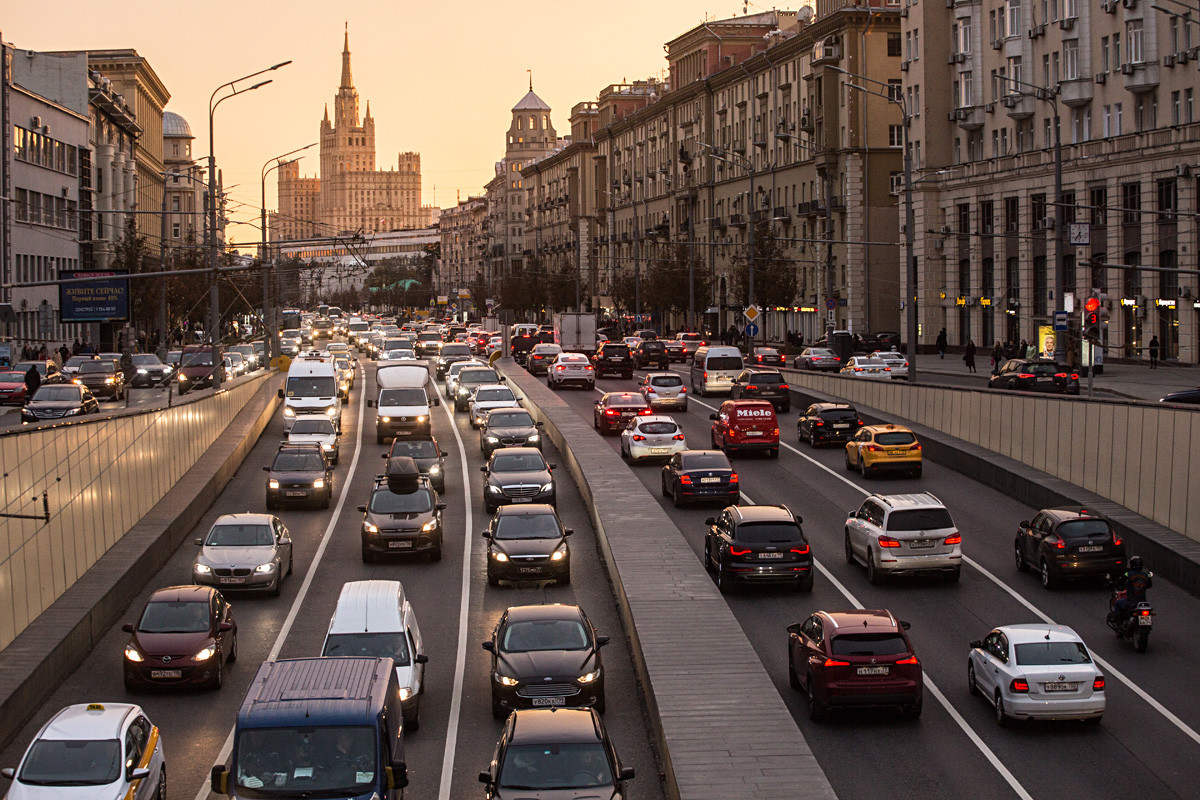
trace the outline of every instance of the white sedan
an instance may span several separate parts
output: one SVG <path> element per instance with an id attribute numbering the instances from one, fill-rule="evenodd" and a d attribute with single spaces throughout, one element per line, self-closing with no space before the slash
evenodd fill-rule
<path id="1" fill-rule="evenodd" d="M 621 456 L 633 465 L 644 459 L 668 459 L 674 454 L 688 449 L 684 433 L 674 419 L 665 415 L 636 416 L 629 426 L 621 432 Z"/>
<path id="2" fill-rule="evenodd" d="M 486 348 L 486 354 L 488 357 L 497 352 L 502 352 L 503 348 L 503 339 L 499 336 L 493 336 L 488 341 Z"/>
<path id="3" fill-rule="evenodd" d="M 982 695 L 993 704 L 998 724 L 1005 726 L 1015 719 L 1080 720 L 1098 723 L 1106 708 L 1105 677 L 1096 666 L 1085 644 L 1070 627 L 1041 624 L 1018 624 L 996 627 L 982 640 L 972 642 L 968 662 L 968 688 L 973 695 Z"/>
<path id="4" fill-rule="evenodd" d="M 473 428 L 479 428 L 483 426 L 488 412 L 497 408 L 519 408 L 519 402 L 522 398 L 516 395 L 508 386 L 501 384 L 485 384 L 479 386 L 472 395 L 470 402 L 469 410 L 471 423 Z"/>
<path id="5" fill-rule="evenodd" d="M 890 368 L 890 375 L 892 379 L 904 379 L 908 377 L 909 364 L 905 356 L 899 352 L 893 351 L 877 351 L 871 354 L 871 358 L 877 358 L 885 362 Z"/>
<path id="6" fill-rule="evenodd" d="M 871 356 L 854 356 L 847 361 L 844 367 L 840 370 L 840 374 L 845 377 L 864 379 L 880 379 L 889 380 L 891 376 L 891 369 L 882 359 Z"/>

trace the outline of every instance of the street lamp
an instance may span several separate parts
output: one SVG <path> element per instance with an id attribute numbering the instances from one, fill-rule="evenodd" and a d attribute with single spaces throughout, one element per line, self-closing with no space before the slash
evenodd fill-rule
<path id="1" fill-rule="evenodd" d="M 269 363 L 271 359 L 279 355 L 275 342 L 276 333 L 271 324 L 273 320 L 268 308 L 269 284 L 269 271 L 267 266 L 269 241 L 266 210 L 265 189 L 266 176 L 272 171 L 282 166 L 300 160 L 303 156 L 285 161 L 287 157 L 316 146 L 319 143 L 312 143 L 270 159 L 264 163 L 261 173 L 261 192 L 262 204 L 260 208 L 261 245 L 260 254 L 263 270 L 263 306 L 262 310 L 265 352 Z M 271 165 L 272 160 L 277 163 Z"/>
<path id="2" fill-rule="evenodd" d="M 712 158 L 734 165 L 735 161 L 730 160 L 730 157 L 740 158 L 742 165 L 747 169 L 749 180 L 748 221 L 748 259 L 747 308 L 754 307 L 755 255 L 754 251 L 755 205 L 756 201 L 755 186 L 755 178 L 757 173 L 753 159 L 732 151 L 727 152 L 703 142 L 696 143 L 710 150 Z M 747 352 L 751 352 L 752 341 L 747 344 Z"/>
<path id="3" fill-rule="evenodd" d="M 216 88 L 210 96 L 208 117 L 209 125 L 208 183 L 208 217 L 206 249 L 208 264 L 212 271 L 212 283 L 210 288 L 209 343 L 214 348 L 213 391 L 220 389 L 221 372 L 216 361 L 215 347 L 219 341 L 220 311 L 219 306 L 219 289 L 216 254 L 217 236 L 216 188 L 214 144 L 214 114 L 217 107 L 225 100 L 240 94 L 256 90 L 272 82 L 271 78 L 245 88 L 237 88 L 236 84 L 265 73 L 286 66 L 293 61 L 288 60 L 231 81 Z M 226 88 L 230 92 L 217 99 L 218 94 Z"/>

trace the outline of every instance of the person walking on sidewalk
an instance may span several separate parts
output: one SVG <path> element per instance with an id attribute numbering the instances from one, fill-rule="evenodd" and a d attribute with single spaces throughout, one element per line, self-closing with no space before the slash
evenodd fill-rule
<path id="1" fill-rule="evenodd" d="M 1005 356 L 1004 350 L 1000 341 L 996 340 L 995 344 L 992 350 L 991 357 L 992 374 L 994 375 L 998 373 L 1001 363 Z"/>
<path id="2" fill-rule="evenodd" d="M 1160 350 L 1160 344 L 1156 335 L 1152 337 L 1152 338 L 1149 344 L 1150 369 L 1157 369 Z"/>
<path id="3" fill-rule="evenodd" d="M 977 350 L 976 346 L 973 341 L 973 339 L 969 339 L 965 350 L 964 361 L 969 373 L 976 373 L 976 369 L 975 358 Z"/>
<path id="4" fill-rule="evenodd" d="M 947 349 L 947 336 L 946 329 L 942 328 L 936 338 L 936 346 L 939 354 L 939 358 L 944 359 L 944 356 Z"/>

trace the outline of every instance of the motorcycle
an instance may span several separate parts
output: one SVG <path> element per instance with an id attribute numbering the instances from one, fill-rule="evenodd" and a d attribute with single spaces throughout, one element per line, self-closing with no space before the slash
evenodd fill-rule
<path id="1" fill-rule="evenodd" d="M 1127 593 L 1123 588 L 1114 588 L 1110 597 L 1109 609 L 1106 621 L 1109 627 L 1119 636 L 1132 642 L 1137 653 L 1146 652 L 1153 623 L 1152 619 L 1156 614 L 1148 601 L 1139 602 L 1123 619 L 1115 609 L 1116 601 L 1126 599 Z"/>

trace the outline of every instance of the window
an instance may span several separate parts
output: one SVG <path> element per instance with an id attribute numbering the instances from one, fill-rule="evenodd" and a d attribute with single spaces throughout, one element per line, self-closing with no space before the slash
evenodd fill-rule
<path id="1" fill-rule="evenodd" d="M 1120 33 L 1114 33 L 1112 36 L 1112 67 L 1114 70 L 1119 69 L 1122 63 L 1121 50 L 1121 37 Z"/>
<path id="2" fill-rule="evenodd" d="M 1006 295 L 1009 301 L 1014 301 L 1019 299 L 1019 261 L 1018 257 L 1014 256 L 1006 259 Z"/>
<path id="3" fill-rule="evenodd" d="M 1117 103 L 1113 105 L 1113 125 L 1112 136 L 1118 136 L 1122 134 L 1122 103 Z"/>
<path id="4" fill-rule="evenodd" d="M 1019 230 L 1019 198 L 1015 197 L 1009 197 L 1004 199 L 1005 216 L 1005 228 L 1006 232 L 1015 232 Z"/>
<path id="5" fill-rule="evenodd" d="M 889 141 L 889 147 L 902 147 L 903 143 L 903 130 L 901 125 L 888 125 Z"/>
<path id="6" fill-rule="evenodd" d="M 1033 293 L 1034 305 L 1033 314 L 1038 315 L 1048 315 L 1047 307 L 1048 289 L 1049 284 L 1047 258 L 1043 255 L 1036 255 L 1033 260 Z"/>
<path id="7" fill-rule="evenodd" d="M 1021 20 L 1021 4 L 1020 0 L 1008 0 L 1007 5 L 1007 30 L 1009 36 L 1019 36 L 1022 29 Z"/>
<path id="8" fill-rule="evenodd" d="M 1063 42 L 1063 80 L 1076 80 L 1079 76 L 1079 55 L 1078 40 L 1067 40 Z"/>
<path id="9" fill-rule="evenodd" d="M 970 16 L 959 19 L 957 27 L 957 48 L 958 52 L 966 54 L 971 52 L 972 25 Z"/>
<path id="10" fill-rule="evenodd" d="M 177 239 L 181 238 L 181 224 L 178 222 L 172 222 L 172 238 Z"/>
<path id="11" fill-rule="evenodd" d="M 1143 40 L 1143 21 L 1139 19 L 1135 20 L 1131 20 L 1126 23 L 1126 37 L 1128 57 L 1130 62 L 1136 64 L 1144 63 Z"/>
<path id="12" fill-rule="evenodd" d="M 972 78 L 972 73 L 968 71 L 960 74 L 959 79 L 960 92 L 958 99 L 958 108 L 968 108 L 973 105 Z"/>
<path id="13" fill-rule="evenodd" d="M 1191 124 L 1196 118 L 1194 114 L 1194 91 L 1191 87 L 1184 90 L 1184 121 Z"/>
<path id="14" fill-rule="evenodd" d="M 1158 210 L 1164 213 L 1159 216 L 1159 221 L 1171 221 L 1165 217 L 1173 217 L 1174 213 L 1178 211 L 1178 184 L 1174 178 L 1157 180 Z"/>
<path id="15" fill-rule="evenodd" d="M 1171 112 L 1172 126 L 1179 126 L 1182 121 L 1182 116 L 1181 93 L 1178 91 L 1171 91 Z"/>
<path id="16" fill-rule="evenodd" d="M 1009 79 L 1006 94 L 1019 94 L 1022 90 L 1021 82 L 1023 81 L 1022 60 L 1020 56 L 1014 56 L 1007 59 L 1007 72 Z"/>
<path id="17" fill-rule="evenodd" d="M 1109 39 L 1108 35 L 1101 38 L 1100 53 L 1100 72 L 1105 73 L 1110 72 L 1110 62 Z"/>
<path id="18" fill-rule="evenodd" d="M 1141 208 L 1140 195 L 1140 185 L 1135 182 L 1121 184 L 1122 224 L 1136 224 L 1140 222 L 1140 212 Z"/>
<path id="19" fill-rule="evenodd" d="M 1045 228 L 1045 220 L 1047 216 L 1047 206 L 1046 195 L 1044 194 L 1035 194 L 1031 196 L 1030 202 L 1033 230 L 1040 230 Z"/>
<path id="20" fill-rule="evenodd" d="M 1104 227 L 1106 223 L 1107 191 L 1105 187 L 1094 187 L 1089 190 L 1090 224 L 1094 227 Z"/>
<path id="21" fill-rule="evenodd" d="M 983 296 L 991 297 L 994 291 L 994 259 L 989 257 L 982 260 L 981 283 L 981 292 Z"/>
<path id="22" fill-rule="evenodd" d="M 890 57 L 899 57 L 902 55 L 901 44 L 901 36 L 899 32 L 889 32 L 887 36 L 887 55 Z"/>
<path id="23" fill-rule="evenodd" d="M 888 79 L 888 97 L 892 100 L 899 102 L 903 100 L 902 87 L 902 79 Z"/>
<path id="24" fill-rule="evenodd" d="M 989 235 L 993 233 L 994 217 L 994 205 L 993 201 L 988 200 L 986 201 L 981 201 L 979 206 L 980 212 L 980 233 Z"/>

